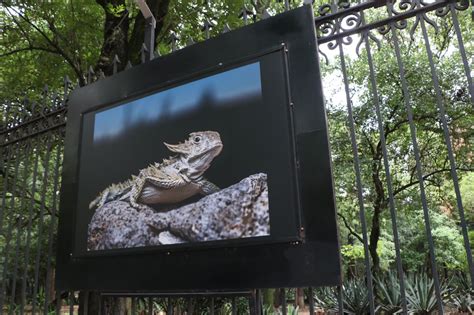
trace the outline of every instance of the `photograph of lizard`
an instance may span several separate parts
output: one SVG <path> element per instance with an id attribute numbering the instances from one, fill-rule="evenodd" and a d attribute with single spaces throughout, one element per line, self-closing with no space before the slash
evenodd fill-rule
<path id="1" fill-rule="evenodd" d="M 191 133 L 186 141 L 176 144 L 163 143 L 170 151 L 176 154 L 167 159 L 163 159 L 162 163 L 155 163 L 139 171 L 138 175 L 132 175 L 132 178 L 120 183 L 112 184 L 101 192 L 89 205 L 90 209 L 99 208 L 108 202 L 115 200 L 128 201 L 132 207 L 139 210 L 143 205 L 158 204 L 171 204 L 180 202 L 196 194 L 208 195 L 220 190 L 217 186 L 203 177 L 204 172 L 210 167 L 213 159 L 221 153 L 223 146 L 219 133 L 214 131 L 201 131 Z"/>
<path id="2" fill-rule="evenodd" d="M 78 247 L 88 251 L 143 247 L 261 237 L 270 237 L 270 219 L 269 184 L 273 177 L 269 173 L 267 156 L 278 160 L 271 152 L 275 151 L 267 140 L 277 136 L 279 146 L 285 142 L 281 134 L 275 135 L 273 128 L 267 128 L 261 119 L 264 113 L 272 113 L 272 105 L 263 103 L 260 63 L 248 64 L 177 85 L 84 114 L 79 175 L 77 228 Z"/>

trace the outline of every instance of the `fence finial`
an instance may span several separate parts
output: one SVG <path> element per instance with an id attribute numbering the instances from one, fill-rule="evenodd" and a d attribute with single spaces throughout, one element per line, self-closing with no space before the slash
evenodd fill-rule
<path id="1" fill-rule="evenodd" d="M 87 75 L 87 83 L 90 84 L 92 83 L 93 78 L 95 74 L 94 70 L 93 70 L 92 66 L 89 66 L 88 72 Z"/>
<path id="2" fill-rule="evenodd" d="M 113 74 L 116 74 L 118 71 L 118 64 L 120 64 L 120 60 L 117 54 L 115 54 L 112 62 L 113 66 Z"/>
<path id="3" fill-rule="evenodd" d="M 228 24 L 227 22 L 224 26 L 222 33 L 226 33 L 231 31 L 231 28 Z"/>
<path id="4" fill-rule="evenodd" d="M 248 16 L 253 14 L 253 11 L 249 10 L 246 6 L 245 3 L 244 5 L 241 11 L 240 10 L 239 18 L 242 18 L 244 22 L 244 25 L 247 25 L 248 23 Z"/>
<path id="5" fill-rule="evenodd" d="M 140 51 L 141 59 L 141 63 L 145 63 L 146 61 L 146 54 L 148 51 L 148 49 L 145 43 L 142 43 L 142 45 Z"/>
<path id="6" fill-rule="evenodd" d="M 262 13 L 261 17 L 262 19 L 266 19 L 270 17 L 271 17 L 271 15 L 266 8 L 265 8 Z"/>
<path id="7" fill-rule="evenodd" d="M 178 38 L 176 34 L 175 33 L 171 33 L 170 38 L 171 48 L 173 52 L 177 50 L 177 44 Z"/>
<path id="8" fill-rule="evenodd" d="M 214 26 L 213 23 L 206 19 L 202 28 L 201 29 L 205 34 L 206 39 L 209 39 L 210 37 L 210 29 Z"/>

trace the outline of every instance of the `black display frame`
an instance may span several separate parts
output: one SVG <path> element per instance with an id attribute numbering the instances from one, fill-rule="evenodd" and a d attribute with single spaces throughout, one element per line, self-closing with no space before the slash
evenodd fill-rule
<path id="1" fill-rule="evenodd" d="M 303 7 L 191 46 L 74 91 L 69 102 L 58 235 L 57 284 L 58 289 L 79 290 L 98 290 L 112 292 L 175 292 L 211 290 L 232 290 L 268 287 L 334 285 L 341 284 L 339 248 L 327 128 L 317 54 L 313 15 L 310 6 Z M 247 62 L 272 52 L 282 52 L 287 68 L 288 109 L 291 113 L 291 118 L 295 172 L 295 212 L 298 217 L 293 237 L 272 242 L 264 238 L 255 240 L 251 239 L 210 243 L 193 243 L 193 247 L 171 246 L 100 252 L 96 252 L 88 257 L 74 254 L 74 218 L 82 113 L 120 103 L 125 99 L 132 99 L 163 88 L 219 69 Z M 123 273 L 124 269 L 137 268 L 137 272 Z M 158 261 L 165 270 L 155 268 Z M 196 272 L 189 272 L 189 267 L 194 267 Z M 313 199 L 318 193 L 320 200 Z"/>

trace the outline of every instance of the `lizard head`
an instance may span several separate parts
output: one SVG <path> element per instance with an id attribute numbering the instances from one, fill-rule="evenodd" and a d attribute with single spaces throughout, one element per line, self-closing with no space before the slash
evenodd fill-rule
<path id="1" fill-rule="evenodd" d="M 169 150 L 179 154 L 181 160 L 188 166 L 187 175 L 191 177 L 199 177 L 208 169 L 213 159 L 222 152 L 223 145 L 219 133 L 214 131 L 201 131 L 199 132 L 194 132 L 190 134 L 188 139 L 182 143 L 176 144 L 170 144 L 164 143 Z"/>

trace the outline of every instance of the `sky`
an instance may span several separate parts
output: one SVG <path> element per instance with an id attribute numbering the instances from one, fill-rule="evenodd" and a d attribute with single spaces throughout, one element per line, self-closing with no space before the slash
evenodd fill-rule
<path id="1" fill-rule="evenodd" d="M 94 141 L 98 141 L 107 137 L 112 137 L 119 134 L 123 129 L 124 123 L 131 126 L 148 121 L 154 121 L 165 115 L 168 117 L 173 116 L 178 116 L 194 109 L 200 102 L 205 95 L 211 95 L 217 104 L 224 104 L 229 100 L 239 97 L 261 93 L 260 63 L 256 62 L 194 81 L 175 87 L 152 94 L 95 114 L 94 129 Z"/>

